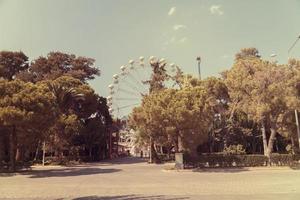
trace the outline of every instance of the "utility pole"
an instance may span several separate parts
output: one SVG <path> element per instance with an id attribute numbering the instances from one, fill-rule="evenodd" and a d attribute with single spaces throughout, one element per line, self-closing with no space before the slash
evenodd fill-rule
<path id="1" fill-rule="evenodd" d="M 299 150 L 300 148 L 300 131 L 298 117 L 298 112 L 296 108 L 295 111 L 295 117 L 297 129 L 298 138 L 299 146 Z M 288 50 L 288 54 L 289 54 L 299 40 L 300 38 L 300 34 L 292 45 Z"/>
<path id="2" fill-rule="evenodd" d="M 201 79 L 201 70 L 200 66 L 201 62 L 201 58 L 199 55 L 196 59 L 198 64 L 198 74 L 200 81 Z"/>

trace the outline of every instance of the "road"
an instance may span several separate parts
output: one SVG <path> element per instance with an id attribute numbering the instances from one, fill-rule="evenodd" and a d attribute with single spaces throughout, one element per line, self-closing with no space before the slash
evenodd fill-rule
<path id="1" fill-rule="evenodd" d="M 145 161 L 137 158 L 123 158 L 108 162 L 90 163 L 71 167 L 49 166 L 44 167 L 40 166 L 31 168 L 32 170 L 12 175 L 0 174 L 0 199 L 40 199 L 94 200 L 152 200 L 156 199 L 177 200 L 185 199 L 198 200 L 233 200 L 258 199 L 287 200 L 300 199 L 300 170 L 294 170 L 287 168 L 265 168 L 231 169 L 227 170 L 221 169 L 214 169 L 202 171 L 193 171 L 189 170 L 183 171 L 165 170 L 168 164 L 162 165 L 147 164 Z"/>

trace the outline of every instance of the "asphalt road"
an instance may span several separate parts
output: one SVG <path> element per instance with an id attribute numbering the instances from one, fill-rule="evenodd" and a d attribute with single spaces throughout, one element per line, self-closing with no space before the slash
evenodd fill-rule
<path id="1" fill-rule="evenodd" d="M 35 167 L 31 170 L 16 174 L 0 174 L 0 199 L 50 199 L 89 200 L 152 200 L 156 199 L 179 200 L 183 199 L 200 200 L 245 200 L 249 199 L 276 200 L 300 200 L 300 170 L 294 170 L 287 168 L 255 168 L 233 169 L 214 169 L 202 171 L 178 171 L 164 170 L 167 165 L 160 165 L 148 164 L 143 160 L 136 158 L 123 158 L 108 162 L 91 163 L 72 167 L 49 166 L 45 167 L 40 166 Z"/>

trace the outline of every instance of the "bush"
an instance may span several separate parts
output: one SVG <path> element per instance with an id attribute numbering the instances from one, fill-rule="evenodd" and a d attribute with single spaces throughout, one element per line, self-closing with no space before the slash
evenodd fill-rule
<path id="1" fill-rule="evenodd" d="M 204 155 L 199 157 L 199 162 L 202 166 L 211 167 L 243 167 L 258 166 L 262 166 L 266 165 L 267 161 L 267 157 L 266 157 L 262 155 L 231 155 L 219 154 L 216 154 L 212 155 Z"/>
<path id="2" fill-rule="evenodd" d="M 163 154 L 158 154 L 158 159 L 163 162 L 174 161 L 175 159 L 175 154 L 169 154 L 171 155 Z"/>
<path id="3" fill-rule="evenodd" d="M 206 154 L 204 155 L 200 155 L 197 159 L 189 157 L 190 156 L 184 156 L 185 166 L 190 167 L 209 167 L 207 168 L 216 167 L 249 167 L 266 166 L 268 163 L 268 159 L 266 156 L 262 155 L 232 155 L 234 154 L 229 155 L 223 154 Z M 291 166 L 300 160 L 300 155 L 282 154 L 272 154 L 271 159 L 271 163 L 272 165 L 281 166 Z"/>
<path id="4" fill-rule="evenodd" d="M 299 161 L 300 160 L 300 156 L 299 154 L 295 155 L 289 154 L 272 154 L 271 157 L 271 163 L 272 165 L 281 166 L 290 166 L 294 164 L 294 163 Z"/>
<path id="5" fill-rule="evenodd" d="M 237 144 L 239 145 L 230 145 L 230 146 L 225 148 L 223 152 L 224 154 L 229 155 L 239 155 L 246 154 L 245 150 L 243 146 L 244 145 Z"/>

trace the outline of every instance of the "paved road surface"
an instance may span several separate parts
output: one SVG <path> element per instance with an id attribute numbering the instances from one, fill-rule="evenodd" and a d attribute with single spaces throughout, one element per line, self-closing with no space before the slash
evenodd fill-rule
<path id="1" fill-rule="evenodd" d="M 61 167 L 57 166 L 41 167 L 34 167 L 32 171 L 28 171 L 15 175 L 8 175 L 0 174 L 0 199 L 41 199 L 96 200 L 155 200 L 179 200 L 183 199 L 200 200 L 245 200 L 249 199 L 276 200 L 300 200 L 300 170 L 294 170 L 287 168 L 275 168 L 269 169 L 265 168 L 226 170 L 213 170 L 193 172 L 189 171 L 180 172 L 163 170 L 167 166 L 147 164 L 143 160 L 135 158 L 123 158 L 109 162 L 93 163 L 72 167 Z"/>

